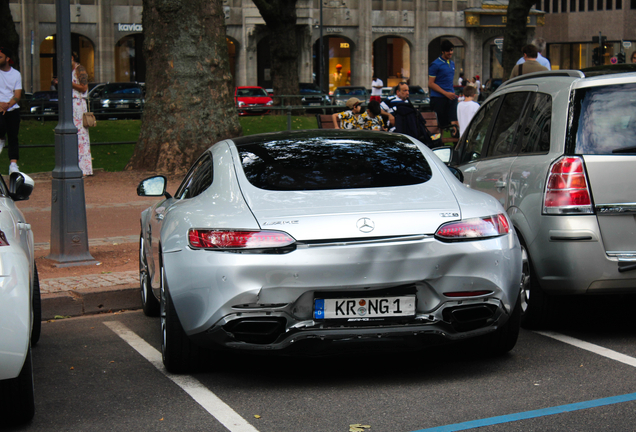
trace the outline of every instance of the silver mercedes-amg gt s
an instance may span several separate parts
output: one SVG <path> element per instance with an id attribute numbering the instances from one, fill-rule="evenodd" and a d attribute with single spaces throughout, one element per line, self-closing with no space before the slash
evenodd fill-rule
<path id="1" fill-rule="evenodd" d="M 184 372 L 192 366 L 200 346 L 222 346 L 235 349 L 278 350 L 307 339 L 332 340 L 393 338 L 450 341 L 483 336 L 493 352 L 501 354 L 513 348 L 518 336 L 520 311 L 521 252 L 518 239 L 503 208 L 493 197 L 467 189 L 425 145 L 407 136 L 380 132 L 312 130 L 259 135 L 221 141 L 212 146 L 196 161 L 173 196 L 166 192 L 166 177 L 158 176 L 141 181 L 137 194 L 163 198 L 141 214 L 140 277 L 143 306 L 147 315 L 161 315 L 163 361 L 170 372 Z"/>

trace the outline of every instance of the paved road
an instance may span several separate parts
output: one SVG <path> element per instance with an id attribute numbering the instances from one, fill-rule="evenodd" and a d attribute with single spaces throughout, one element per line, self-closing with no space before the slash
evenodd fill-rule
<path id="1" fill-rule="evenodd" d="M 516 348 L 507 356 L 493 359 L 454 349 L 434 349 L 417 352 L 400 351 L 388 346 L 380 353 L 362 345 L 336 346 L 329 356 L 257 356 L 245 354 L 209 357 L 210 368 L 190 376 L 171 376 L 160 365 L 158 319 L 145 317 L 141 311 L 83 317 L 44 323 L 42 338 L 34 353 L 37 410 L 35 419 L 24 431 L 141 431 L 173 431 L 348 432 L 351 424 L 371 425 L 371 432 L 392 432 L 460 430 L 499 431 L 634 431 L 636 422 L 636 328 L 631 311 L 636 297 L 571 299 L 562 306 L 564 313 L 549 335 L 523 330 Z M 472 421 L 464 426 L 440 427 Z"/>

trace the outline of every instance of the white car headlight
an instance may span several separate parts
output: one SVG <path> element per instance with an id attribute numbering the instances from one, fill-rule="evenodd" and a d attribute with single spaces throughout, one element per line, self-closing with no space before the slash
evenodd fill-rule
<path id="1" fill-rule="evenodd" d="M 273 100 L 266 103 L 267 106 L 272 106 L 273 104 Z"/>
<path id="2" fill-rule="evenodd" d="M 245 102 L 241 101 L 238 101 L 238 107 L 242 107 L 246 106 Z"/>

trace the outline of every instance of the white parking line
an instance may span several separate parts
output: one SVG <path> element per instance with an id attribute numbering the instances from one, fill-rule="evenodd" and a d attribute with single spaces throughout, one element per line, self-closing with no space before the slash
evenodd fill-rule
<path id="1" fill-rule="evenodd" d="M 554 332 L 543 332 L 537 331 L 536 333 L 549 337 L 574 346 L 594 353 L 599 355 L 631 366 L 636 368 L 636 358 L 631 357 L 609 349 L 593 344 L 574 338 Z"/>
<path id="2" fill-rule="evenodd" d="M 259 432 L 249 423 L 208 389 L 199 381 L 192 377 L 187 375 L 177 375 L 169 373 L 163 365 L 162 360 L 161 353 L 136 334 L 121 323 L 116 321 L 103 322 L 108 327 L 126 342 L 168 378 L 181 388 L 231 432 Z"/>

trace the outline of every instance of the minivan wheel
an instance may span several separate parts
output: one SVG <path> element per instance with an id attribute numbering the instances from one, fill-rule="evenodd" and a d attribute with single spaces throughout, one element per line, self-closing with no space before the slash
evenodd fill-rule
<path id="1" fill-rule="evenodd" d="M 537 329 L 545 327 L 548 324 L 550 307 L 552 300 L 549 295 L 544 292 L 540 286 L 533 267 L 531 258 L 526 247 L 522 242 L 521 246 L 522 254 L 522 276 L 520 284 L 521 316 L 521 327 L 528 329 Z"/>

